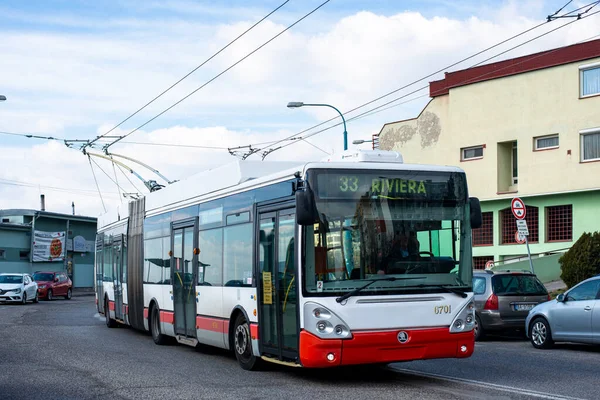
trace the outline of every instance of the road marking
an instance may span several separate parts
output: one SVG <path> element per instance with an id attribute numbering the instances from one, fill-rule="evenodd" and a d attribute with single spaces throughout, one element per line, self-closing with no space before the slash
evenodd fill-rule
<path id="1" fill-rule="evenodd" d="M 422 377 L 426 377 L 454 383 L 458 382 L 480 387 L 485 388 L 489 388 L 501 391 L 517 394 L 530 396 L 543 399 L 570 400 L 583 400 L 578 398 L 530 390 L 511 386 L 495 384 L 486 382 L 437 374 L 401 368 L 392 366 L 391 368 L 396 371 L 411 375 Z"/>

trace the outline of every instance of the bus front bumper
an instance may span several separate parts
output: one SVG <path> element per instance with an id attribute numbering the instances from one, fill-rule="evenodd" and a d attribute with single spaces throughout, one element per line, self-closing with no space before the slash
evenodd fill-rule
<path id="1" fill-rule="evenodd" d="M 450 333 L 448 327 L 440 328 L 353 332 L 353 338 L 341 340 L 333 339 L 321 339 L 303 329 L 300 333 L 300 360 L 303 367 L 314 368 L 331 367 L 347 365 L 372 364 L 440 358 L 466 358 L 472 355 L 475 343 L 473 331 L 458 333 Z M 404 343 L 399 343 L 398 336 L 401 331 L 408 333 L 408 340 Z"/>

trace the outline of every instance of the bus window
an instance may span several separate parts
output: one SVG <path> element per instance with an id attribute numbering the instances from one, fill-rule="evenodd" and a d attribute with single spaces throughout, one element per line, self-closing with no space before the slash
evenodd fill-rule
<path id="1" fill-rule="evenodd" d="M 252 286 L 252 235 L 253 233 L 252 224 L 243 224 L 224 228 L 224 254 L 223 261 L 225 269 L 224 272 L 224 278 L 225 286 Z"/>
<path id="2" fill-rule="evenodd" d="M 198 271 L 198 283 L 201 285 L 222 286 L 223 246 L 223 228 L 216 228 L 218 229 L 207 230 L 199 232 L 199 247 L 200 249 Z"/>

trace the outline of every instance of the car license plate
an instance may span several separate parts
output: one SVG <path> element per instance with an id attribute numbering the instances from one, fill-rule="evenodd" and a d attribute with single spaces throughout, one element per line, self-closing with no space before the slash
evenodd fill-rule
<path id="1" fill-rule="evenodd" d="M 514 307 L 516 311 L 527 311 L 531 310 L 534 306 L 533 304 L 515 304 Z"/>

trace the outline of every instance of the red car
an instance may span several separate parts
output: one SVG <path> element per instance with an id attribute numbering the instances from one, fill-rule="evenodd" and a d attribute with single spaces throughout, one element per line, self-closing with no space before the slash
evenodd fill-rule
<path id="1" fill-rule="evenodd" d="M 38 283 L 38 297 L 41 299 L 53 300 L 55 297 L 60 296 L 70 300 L 72 296 L 72 282 L 65 272 L 48 272 L 38 271 L 33 276 L 34 280 Z"/>

